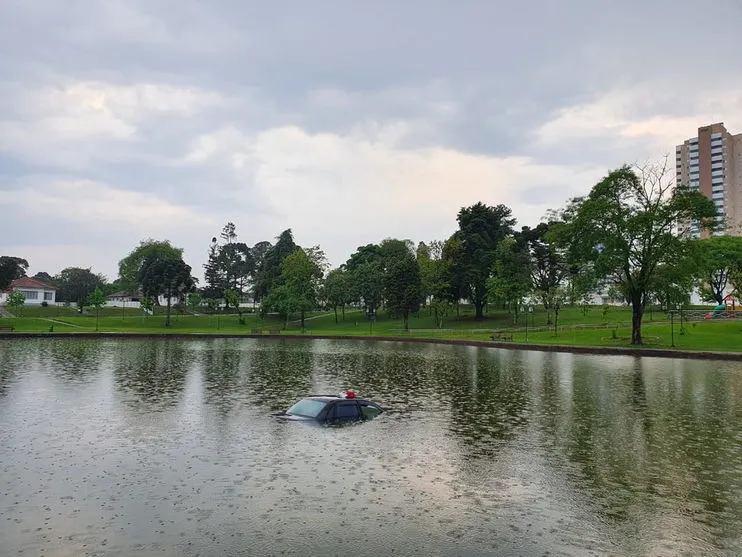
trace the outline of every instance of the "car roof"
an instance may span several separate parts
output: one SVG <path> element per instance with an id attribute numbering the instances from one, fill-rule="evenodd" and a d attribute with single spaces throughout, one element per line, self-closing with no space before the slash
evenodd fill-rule
<path id="1" fill-rule="evenodd" d="M 354 401 L 373 404 L 378 406 L 378 404 L 368 400 L 357 397 L 349 398 L 343 397 L 336 395 L 309 395 L 311 396 L 304 397 L 304 399 L 319 400 L 325 402 L 340 401 L 345 400 L 350 401 Z"/>

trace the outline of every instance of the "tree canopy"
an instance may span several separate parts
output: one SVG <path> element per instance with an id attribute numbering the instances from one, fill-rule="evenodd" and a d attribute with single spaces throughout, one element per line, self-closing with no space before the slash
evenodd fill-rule
<path id="1" fill-rule="evenodd" d="M 598 277 L 603 277 L 622 292 L 632 307 L 632 344 L 642 344 L 641 327 L 643 313 L 659 269 L 675 267 L 690 255 L 690 241 L 676 233 L 677 223 L 689 220 L 696 221 L 705 227 L 711 226 L 716 213 L 713 203 L 701 194 L 684 188 L 674 188 L 669 167 L 666 160 L 664 164 L 632 168 L 625 166 L 611 172 L 594 186 L 587 198 L 575 200 L 571 210 L 559 227 L 558 238 L 562 245 L 572 250 L 580 260 L 592 263 Z"/>
<path id="2" fill-rule="evenodd" d="M 180 258 L 183 256 L 183 249 L 172 246 L 168 240 L 160 241 L 149 238 L 141 241 L 139 245 L 130 252 L 126 257 L 119 261 L 119 282 L 124 291 L 130 293 L 134 293 L 142 287 L 140 280 L 140 272 L 145 260 L 152 257 L 158 256 Z"/>
<path id="3" fill-rule="evenodd" d="M 14 280 L 24 277 L 29 265 L 26 260 L 18 257 L 8 256 L 0 256 L 0 291 L 6 290 Z"/>
<path id="4" fill-rule="evenodd" d="M 180 256 L 175 256 L 171 253 L 156 253 L 147 257 L 143 262 L 138 279 L 142 286 L 144 295 L 155 299 L 162 295 L 166 300 L 166 315 L 165 326 L 169 327 L 171 323 L 171 314 L 172 298 L 183 302 L 187 294 L 193 291 L 196 283 L 191 275 L 191 267 L 184 262 Z"/>

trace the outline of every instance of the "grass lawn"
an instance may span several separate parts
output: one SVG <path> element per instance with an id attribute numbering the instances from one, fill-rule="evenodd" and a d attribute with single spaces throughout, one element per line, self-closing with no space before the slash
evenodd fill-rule
<path id="1" fill-rule="evenodd" d="M 242 314 L 245 322 L 242 326 L 236 314 L 199 315 L 171 313 L 171 327 L 165 328 L 163 315 L 145 316 L 135 308 L 103 308 L 98 319 L 98 330 L 102 332 L 251 334 L 252 329 L 259 328 L 265 333 L 274 329 L 281 329 L 281 334 L 302 335 L 382 336 L 488 340 L 493 331 L 507 331 L 513 334 L 513 342 L 520 344 L 551 344 L 593 346 L 630 346 L 630 308 L 610 307 L 605 313 L 601 307 L 591 307 L 587 311 L 576 307 L 560 311 L 558 332 L 548 324 L 545 311 L 538 307 L 529 316 L 527 329 L 524 314 L 515 323 L 513 316 L 505 311 L 491 311 L 484 320 L 476 321 L 471 308 L 463 308 L 458 316 L 455 312 L 446 319 L 441 329 L 437 328 L 433 317 L 426 308 L 409 319 L 410 331 L 403 331 L 403 320 L 390 318 L 381 310 L 375 322 L 368 321 L 363 312 L 356 310 L 346 311 L 344 321 L 340 315 L 336 324 L 333 311 L 306 316 L 304 334 L 299 321 L 293 318 L 285 329 L 283 321 L 274 316 L 261 317 L 251 313 Z M 677 319 L 672 329 L 664 312 L 648 312 L 644 319 L 643 334 L 647 348 L 671 348 L 673 328 L 675 348 L 693 350 L 742 351 L 742 321 L 715 320 L 686 322 L 682 329 Z M 23 309 L 22 317 L 0 319 L 0 324 L 12 324 L 17 332 L 46 332 L 52 327 L 54 332 L 92 332 L 96 330 L 95 310 L 81 316 L 75 308 L 55 307 L 28 307 Z"/>

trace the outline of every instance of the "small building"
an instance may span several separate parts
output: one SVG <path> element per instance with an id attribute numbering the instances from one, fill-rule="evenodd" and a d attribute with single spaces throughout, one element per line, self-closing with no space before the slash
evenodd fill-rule
<path id="1" fill-rule="evenodd" d="M 56 287 L 47 284 L 35 279 L 28 277 L 22 277 L 11 282 L 10 289 L 4 292 L 0 293 L 0 304 L 6 304 L 8 297 L 12 292 L 17 291 L 21 292 L 25 299 L 26 305 L 40 305 L 45 302 L 48 304 L 56 304 Z"/>

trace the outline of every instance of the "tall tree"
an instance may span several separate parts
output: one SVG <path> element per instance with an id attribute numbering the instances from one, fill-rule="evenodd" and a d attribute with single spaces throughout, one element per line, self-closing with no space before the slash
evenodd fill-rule
<path id="1" fill-rule="evenodd" d="M 81 312 L 89 295 L 98 288 L 102 288 L 106 281 L 103 275 L 93 273 L 90 268 L 69 267 L 62 270 L 59 274 L 54 277 L 54 282 L 57 286 L 57 300 L 59 301 L 76 304 Z"/>
<path id="2" fill-rule="evenodd" d="M 422 287 L 420 268 L 416 259 L 409 249 L 402 250 L 389 249 L 390 256 L 385 260 L 385 266 L 383 278 L 384 294 L 386 306 L 392 314 L 403 317 L 405 331 L 409 329 L 409 315 L 418 311 L 421 299 Z"/>
<path id="3" fill-rule="evenodd" d="M 29 264 L 25 259 L 9 256 L 0 256 L 0 291 L 7 290 L 12 282 L 17 279 L 24 277 Z"/>
<path id="4" fill-rule="evenodd" d="M 140 280 L 140 272 L 145 259 L 156 256 L 174 257 L 181 258 L 183 254 L 183 249 L 172 246 L 169 240 L 159 241 L 150 238 L 145 240 L 140 241 L 139 245 L 130 252 L 126 257 L 119 261 L 119 282 L 123 290 L 131 294 L 135 294 L 142 286 Z"/>
<path id="5" fill-rule="evenodd" d="M 381 247 L 375 244 L 367 244 L 358 248 L 350 257 L 345 265 L 352 285 L 352 297 L 354 301 L 361 302 L 368 313 L 375 313 L 382 301 L 383 295 L 383 270 Z"/>
<path id="6" fill-rule="evenodd" d="M 322 270 L 320 266 L 304 249 L 298 248 L 288 255 L 281 264 L 281 279 L 279 285 L 272 290 L 266 297 L 263 302 L 266 309 L 273 309 L 283 315 L 287 322 L 290 313 L 300 312 L 301 326 L 303 331 L 305 324 L 305 313 L 316 308 L 318 291 L 322 274 Z"/>
<path id="7" fill-rule="evenodd" d="M 520 234 L 516 236 L 503 239 L 498 247 L 494 275 L 487 280 L 488 295 L 491 300 L 505 302 L 513 312 L 515 324 L 517 322 L 518 316 L 525 297 L 530 293 L 532 288 L 531 277 L 531 259 L 527 241 L 524 235 Z"/>
<path id="8" fill-rule="evenodd" d="M 632 344 L 642 345 L 641 325 L 645 307 L 660 265 L 674 266 L 689 255 L 690 241 L 674 233 L 675 224 L 688 220 L 700 222 L 702 227 L 711 227 L 716 213 L 713 203 L 701 194 L 684 188 L 675 188 L 666 158 L 664 163 L 649 165 L 633 169 L 627 166 L 611 172 L 593 187 L 587 198 L 577 201 L 575 210 L 560 228 L 558 236 L 563 245 L 572 247 L 582 260 L 592 263 L 598 276 L 605 277 L 627 297 L 632 307 Z"/>
<path id="9" fill-rule="evenodd" d="M 335 316 L 335 322 L 338 323 L 338 314 L 337 310 L 339 306 L 342 311 L 343 321 L 345 317 L 344 309 L 346 305 L 351 298 L 352 292 L 349 273 L 342 267 L 329 271 L 325 278 L 323 286 L 323 295 L 328 304 L 333 308 Z"/>
<path id="10" fill-rule="evenodd" d="M 295 251 L 298 247 L 294 241 L 291 229 L 287 229 L 281 233 L 277 239 L 276 244 L 270 247 L 265 254 L 256 275 L 255 284 L 255 292 L 258 299 L 261 299 L 270 293 L 271 289 L 275 287 L 280 283 L 281 271 L 281 265 L 286 257 Z"/>
<path id="11" fill-rule="evenodd" d="M 454 235 L 456 239 L 461 241 L 465 255 L 465 266 L 463 270 L 467 292 L 467 296 L 475 308 L 476 319 L 482 320 L 484 316 L 484 308 L 487 298 L 486 282 L 493 270 L 496 257 L 496 251 L 499 244 L 505 237 L 512 235 L 515 220 L 511 215 L 511 209 L 501 204 L 496 206 L 488 206 L 480 202 L 472 206 L 463 208 L 459 212 L 457 218 L 459 229 Z"/>
<path id="12" fill-rule="evenodd" d="M 530 267 L 531 281 L 535 295 L 541 302 L 547 312 L 547 323 L 551 323 L 551 316 L 556 289 L 560 288 L 568 275 L 568 267 L 566 255 L 563 250 L 559 250 L 554 243 L 549 241 L 549 224 L 541 223 L 535 228 L 523 227 L 521 233 L 527 244 L 530 256 Z"/>
<path id="13" fill-rule="evenodd" d="M 194 290 L 195 282 L 191 274 L 191 267 L 184 262 L 180 257 L 175 257 L 171 254 L 154 254 L 146 258 L 142 265 L 139 277 L 139 281 L 142 286 L 144 295 L 156 299 L 160 296 L 166 297 L 166 315 L 165 326 L 169 327 L 171 323 L 171 313 L 172 299 L 183 300 L 186 295 Z"/>
<path id="14" fill-rule="evenodd" d="M 442 259 L 446 270 L 445 283 L 449 285 L 446 294 L 448 300 L 455 305 L 457 314 L 459 314 L 460 301 L 467 296 L 467 286 L 468 274 L 467 276 L 468 262 L 463 242 L 456 233 L 444 243 L 442 251 Z"/>
<path id="15" fill-rule="evenodd" d="M 713 301 L 719 304 L 724 303 L 725 292 L 730 284 L 730 275 L 736 266 L 742 262 L 742 237 L 730 236 L 713 236 L 706 239 L 697 240 L 694 244 L 695 260 L 697 267 L 697 276 L 702 297 L 707 301 Z"/>
<path id="16" fill-rule="evenodd" d="M 245 243 L 237 241 L 236 225 L 229 221 L 223 228 L 220 234 L 221 243 L 218 242 L 216 237 L 212 238 L 207 262 L 204 266 L 205 286 L 203 290 L 204 296 L 212 298 L 224 299 L 227 306 L 233 305 L 239 311 L 242 299 L 255 275 L 255 267 L 252 253 L 250 249 Z M 227 291 L 233 291 L 228 298 Z"/>

